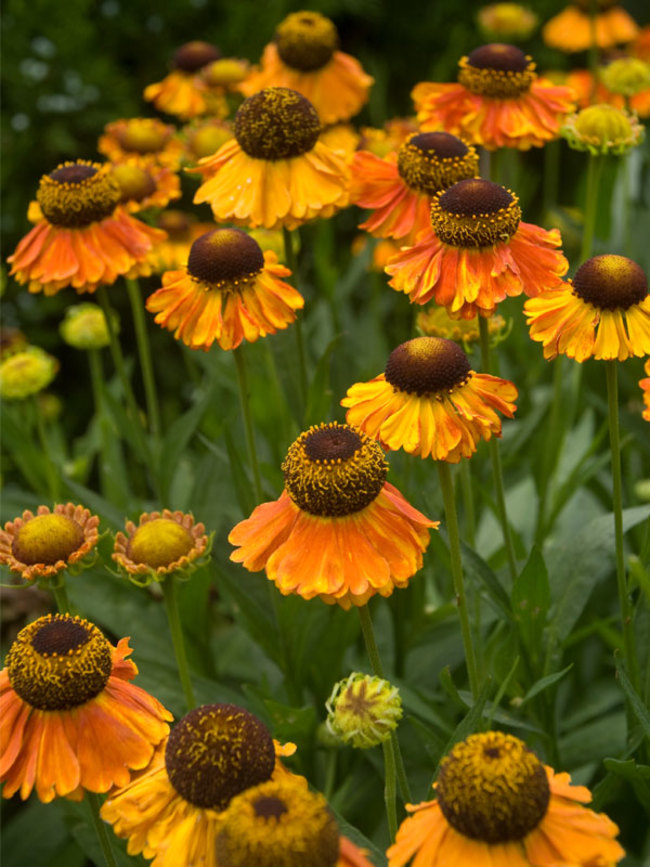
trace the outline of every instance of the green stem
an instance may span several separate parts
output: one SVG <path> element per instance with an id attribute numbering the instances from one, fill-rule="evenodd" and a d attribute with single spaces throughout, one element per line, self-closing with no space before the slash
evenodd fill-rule
<path id="1" fill-rule="evenodd" d="M 382 746 L 384 758 L 385 775 L 384 786 L 384 795 L 389 833 L 391 844 L 395 839 L 398 825 L 397 820 L 397 809 L 396 766 L 393 742 L 390 738 L 382 742 Z"/>
<path id="2" fill-rule="evenodd" d="M 509 569 L 512 581 L 516 579 L 518 572 L 511 531 L 507 515 L 501 460 L 497 437 L 492 437 L 488 443 L 489 450 L 493 473 L 493 479 L 495 490 L 497 511 L 502 530 Z M 479 315 L 479 324 L 482 361 L 482 368 L 484 373 L 490 373 L 490 357 L 489 336 L 487 319 Z"/>
<path id="3" fill-rule="evenodd" d="M 32 403 L 34 411 L 38 438 L 43 454 L 45 464 L 48 486 L 51 499 L 55 503 L 59 498 L 59 477 L 58 472 L 50 457 L 51 451 L 46 434 L 42 414 L 38 405 L 38 399 L 36 393 L 32 397 Z"/>
<path id="4" fill-rule="evenodd" d="M 581 264 L 592 256 L 594 243 L 596 221 L 598 209 L 599 186 L 604 161 L 602 156 L 590 154 L 588 160 L 584 212 L 583 236 L 581 250 Z"/>
<path id="5" fill-rule="evenodd" d="M 162 585 L 164 603 L 176 659 L 178 671 L 188 711 L 192 709 L 197 705 L 191 681 L 178 605 L 178 601 L 176 581 L 176 577 L 172 572 L 163 580 Z"/>
<path id="6" fill-rule="evenodd" d="M 535 541 L 538 546 L 542 546 L 546 533 L 546 515 L 553 471 L 560 453 L 564 433 L 562 426 L 564 402 L 563 397 L 563 385 L 566 372 L 566 367 L 563 355 L 559 355 L 554 361 L 553 376 L 553 394 L 550 412 L 547 446 L 542 455 L 540 473 L 540 491 Z"/>
<path id="7" fill-rule="evenodd" d="M 52 583 L 50 584 L 50 588 L 53 594 L 60 614 L 66 614 L 71 613 L 71 608 L 65 585 L 64 574 L 59 575 L 60 584 Z"/>
<path id="8" fill-rule="evenodd" d="M 558 196 L 560 169 L 560 147 L 558 141 L 549 141 L 544 148 L 543 198 L 543 209 L 545 217 L 548 217 L 549 213 L 558 201 Z"/>
<path id="9" fill-rule="evenodd" d="M 397 782 L 402 800 L 406 803 L 412 800 L 398 739 L 394 730 L 390 736 L 391 750 L 384 749 L 386 779 L 385 788 L 386 806 L 389 828 L 391 827 L 391 810 L 395 810 L 395 799 L 396 795 L 395 780 Z M 374 674 L 380 678 L 384 678 L 383 668 L 379 654 L 369 609 L 367 605 L 357 607 L 367 654 Z M 394 834 L 391 830 L 391 839 Z M 390 795 L 391 801 L 387 800 Z"/>
<path id="10" fill-rule="evenodd" d="M 323 791 L 324 796 L 329 803 L 334 793 L 336 779 L 337 761 L 338 751 L 336 747 L 332 747 L 328 751 L 326 759 L 325 775 L 325 779 Z"/>
<path id="11" fill-rule="evenodd" d="M 633 615 L 627 587 L 624 547 L 622 508 L 622 482 L 618 401 L 617 361 L 606 361 L 606 371 L 612 472 L 617 584 L 623 631 L 623 647 L 627 669 L 634 688 L 639 692 L 639 670 L 636 656 Z"/>
<path id="12" fill-rule="evenodd" d="M 86 797 L 88 802 L 91 821 L 97 835 L 103 854 L 106 867 L 117 867 L 117 863 L 112 848 L 111 843 L 106 824 L 102 820 L 100 816 L 100 807 L 101 805 L 99 797 L 95 792 L 86 791 Z"/>
<path id="13" fill-rule="evenodd" d="M 457 514 L 456 509 L 452 477 L 449 465 L 443 461 L 437 461 L 439 476 L 443 497 L 449 542 L 451 567 L 456 602 L 459 613 L 462 637 L 469 680 L 472 695 L 476 699 L 479 693 L 479 683 L 476 657 L 472 640 L 464 582 Z"/>
<path id="14" fill-rule="evenodd" d="M 233 349 L 233 354 L 235 359 L 240 402 L 245 428 L 245 434 L 250 465 L 252 473 L 256 500 L 257 504 L 262 503 L 263 497 L 261 479 L 256 448 L 254 431 L 250 409 L 248 380 L 247 376 L 245 360 L 242 346 Z"/>
<path id="15" fill-rule="evenodd" d="M 296 345 L 300 392 L 303 410 L 306 406 L 307 396 L 308 390 L 304 341 L 302 330 L 302 321 L 299 315 L 293 326 L 296 341 Z M 294 248 L 292 234 L 286 227 L 283 227 L 283 235 L 286 264 L 292 273 L 293 283 L 297 288 L 297 259 Z"/>
<path id="16" fill-rule="evenodd" d="M 132 312 L 138 350 L 143 380 L 147 410 L 151 432 L 156 439 L 160 434 L 161 428 L 159 406 L 154 374 L 150 344 L 148 336 L 141 293 L 138 281 L 134 279 L 126 278 L 126 285 Z"/>

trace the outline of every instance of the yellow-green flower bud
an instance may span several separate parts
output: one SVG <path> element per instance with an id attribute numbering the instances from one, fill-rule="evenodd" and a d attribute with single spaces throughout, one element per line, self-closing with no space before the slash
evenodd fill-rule
<path id="1" fill-rule="evenodd" d="M 606 66 L 600 68 L 600 78 L 605 87 L 612 92 L 629 97 L 643 90 L 650 88 L 650 64 L 640 58 L 632 57 L 625 57 L 613 61 Z"/>
<path id="2" fill-rule="evenodd" d="M 0 364 L 0 396 L 6 400 L 23 399 L 37 393 L 49 385 L 58 371 L 59 363 L 56 359 L 38 347 L 31 346 L 4 359 Z"/>
<path id="3" fill-rule="evenodd" d="M 595 155 L 612 154 L 621 155 L 641 142 L 644 132 L 643 128 L 636 116 L 607 104 L 598 104 L 586 108 L 570 116 L 560 132 L 573 149 L 589 151 Z"/>
<path id="4" fill-rule="evenodd" d="M 526 39 L 530 36 L 537 26 L 538 18 L 531 10 L 519 4 L 510 2 L 503 2 L 482 7 L 477 14 L 477 20 L 483 35 L 491 41 L 514 41 Z"/>
<path id="5" fill-rule="evenodd" d="M 110 342 L 109 334 L 105 317 L 103 310 L 95 304 L 85 303 L 68 308 L 64 319 L 60 326 L 60 332 L 65 342 L 76 349 L 85 350 L 98 349 L 108 346 Z"/>
<path id="6" fill-rule="evenodd" d="M 326 704 L 328 713 L 327 726 L 332 733 L 344 742 L 363 749 L 378 745 L 389 738 L 402 716 L 401 701 L 398 690 L 387 681 L 375 676 L 354 672 L 348 678 L 336 684 Z"/>

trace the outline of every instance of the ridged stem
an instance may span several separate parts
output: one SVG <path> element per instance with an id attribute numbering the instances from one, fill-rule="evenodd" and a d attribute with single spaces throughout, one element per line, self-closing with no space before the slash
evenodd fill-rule
<path id="1" fill-rule="evenodd" d="M 167 618 L 175 654 L 178 671 L 188 712 L 196 707 L 196 701 L 190 676 L 178 603 L 176 576 L 172 573 L 166 576 L 162 583 L 163 596 Z"/>
<path id="2" fill-rule="evenodd" d="M 250 407 L 248 379 L 243 349 L 241 345 L 233 350 L 236 367 L 240 404 L 244 423 L 246 443 L 253 480 L 256 501 L 257 505 L 262 502 L 263 498 L 262 486 L 255 441 L 255 437 Z"/>
<path id="3" fill-rule="evenodd" d="M 127 291 L 131 307 L 145 394 L 150 430 L 156 439 L 160 434 L 161 428 L 159 406 L 150 345 L 139 284 L 137 280 L 126 278 Z"/>
<path id="4" fill-rule="evenodd" d="M 102 851 L 106 867 L 117 867 L 117 863 L 112 849 L 110 837 L 106 825 L 102 820 L 100 816 L 100 809 L 101 805 L 99 797 L 96 793 L 87 791 L 86 794 L 92 824 L 98 838 Z"/>
<path id="5" fill-rule="evenodd" d="M 300 391 L 302 410 L 304 412 L 307 400 L 308 386 L 306 366 L 306 359 L 302 329 L 302 321 L 299 315 L 293 325 L 293 329 L 295 337 Z M 293 237 L 291 231 L 283 226 L 283 237 L 286 263 L 292 274 L 293 285 L 297 288 L 297 259 L 293 243 Z"/>

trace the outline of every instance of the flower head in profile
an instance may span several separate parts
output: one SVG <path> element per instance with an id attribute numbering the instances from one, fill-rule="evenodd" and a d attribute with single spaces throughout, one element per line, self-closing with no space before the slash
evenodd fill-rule
<path id="1" fill-rule="evenodd" d="M 145 858 L 153 859 L 152 867 L 177 867 L 181 864 L 200 864 L 206 867 L 223 867 L 216 857 L 215 842 L 225 811 L 233 798 L 250 787 L 291 774 L 279 763 L 278 756 L 291 754 L 295 747 L 275 744 L 266 726 L 255 715 L 240 707 L 229 704 L 214 704 L 199 707 L 191 711 L 174 726 L 167 740 L 157 752 L 147 770 L 121 789 L 113 791 L 102 807 L 101 815 L 119 837 L 128 838 L 127 851 L 130 855 L 142 853 Z"/>
<path id="2" fill-rule="evenodd" d="M 51 295 L 70 285 L 79 293 L 94 292 L 99 284 L 112 284 L 120 276 L 147 275 L 151 273 L 146 257 L 155 244 L 164 238 L 164 234 L 129 215 L 119 203 L 121 196 L 120 188 L 111 175 L 110 166 L 80 160 L 63 164 L 41 178 L 37 195 L 40 213 L 36 224 L 19 243 L 13 255 L 7 258 L 12 264 L 11 274 L 21 284 L 28 284 L 29 292 Z"/>
<path id="3" fill-rule="evenodd" d="M 469 351 L 470 345 L 480 341 L 480 330 L 478 316 L 471 319 L 452 319 L 446 309 L 434 304 L 416 313 L 416 329 L 424 336 L 447 338 L 462 344 L 466 351 Z M 494 344 L 502 341 L 507 331 L 506 322 L 502 316 L 495 314 L 488 318 L 487 323 L 489 336 Z"/>
<path id="4" fill-rule="evenodd" d="M 543 344 L 545 359 L 552 360 L 560 353 L 581 362 L 589 358 L 623 361 L 632 356 L 650 355 L 650 299 L 647 276 L 639 265 L 627 257 L 607 253 L 589 259 L 578 268 L 573 278 L 557 289 L 551 290 L 527 301 L 524 307 L 531 338 Z"/>
<path id="5" fill-rule="evenodd" d="M 202 223 L 193 213 L 172 209 L 168 209 L 161 212 L 156 219 L 156 226 L 165 232 L 166 238 L 155 245 L 148 257 L 148 261 L 155 273 L 161 274 L 167 271 L 175 271 L 186 267 L 192 243 L 205 233 L 214 229 L 214 223 Z"/>
<path id="6" fill-rule="evenodd" d="M 438 526 L 410 505 L 395 487 L 385 481 L 388 468 L 381 446 L 363 433 L 350 426 L 333 422 L 310 428 L 291 445 L 283 465 L 285 488 L 278 500 L 260 505 L 231 531 L 228 539 L 237 549 L 230 554 L 231 560 L 242 563 L 250 571 L 264 570 L 283 595 L 296 594 L 305 599 L 319 597 L 328 604 L 337 603 L 345 608 L 363 605 L 375 594 L 389 596 L 395 587 L 404 587 L 422 565 L 422 554 L 429 542 L 429 530 Z"/>
<path id="7" fill-rule="evenodd" d="M 228 141 L 233 138 L 233 129 L 232 122 L 223 119 L 212 117 L 206 117 L 192 122 L 183 128 L 182 133 L 185 146 L 184 159 L 194 165 L 201 159 L 212 156 Z"/>
<path id="8" fill-rule="evenodd" d="M 318 793 L 310 791 L 303 780 L 271 780 L 250 788 L 233 798 L 223 817 L 216 836 L 216 863 L 221 867 L 329 867 L 373 867 L 362 851 L 340 834 L 337 822 L 324 797 Z"/>
<path id="9" fill-rule="evenodd" d="M 650 358 L 645 364 L 644 370 L 647 376 L 638 382 L 643 392 L 643 398 L 645 409 L 642 414 L 642 416 L 645 420 L 650 421 Z"/>
<path id="10" fill-rule="evenodd" d="M 80 505 L 69 503 L 55 505 L 53 510 L 43 505 L 38 507 L 36 514 L 26 509 L 22 515 L 5 524 L 4 530 L 0 530 L 0 562 L 29 582 L 42 578 L 49 579 L 66 569 L 82 567 L 84 559 L 94 550 L 99 538 L 98 530 L 99 518 Z"/>
<path id="11" fill-rule="evenodd" d="M 478 173 L 478 155 L 475 148 L 445 131 L 412 134 L 402 143 L 398 153 L 393 152 L 383 159 L 368 151 L 358 151 L 351 162 L 350 202 L 374 212 L 359 226 L 377 237 L 403 239 L 405 243 L 413 243 L 418 232 L 430 225 L 431 196 L 461 180 L 476 177 Z"/>
<path id="12" fill-rule="evenodd" d="M 103 348 L 109 345 L 110 337 L 104 312 L 99 306 L 89 303 L 84 303 L 66 308 L 65 317 L 60 326 L 61 337 L 69 345 L 80 350 L 94 350 Z M 116 332 L 120 329 L 116 314 L 113 314 L 113 328 Z"/>
<path id="13" fill-rule="evenodd" d="M 593 812 L 585 806 L 592 798 L 587 788 L 571 785 L 569 775 L 543 765 L 532 751 L 518 738 L 496 731 L 472 735 L 455 745 L 441 763 L 436 788 L 436 800 L 406 806 L 410 814 L 401 824 L 394 843 L 387 851 L 389 867 L 404 867 L 408 862 L 423 867 L 446 864 L 462 867 L 486 867 L 497 864 L 501 867 L 547 867 L 551 864 L 578 867 L 615 864 L 626 854 L 616 840 L 618 828 L 607 816 Z"/>
<path id="14" fill-rule="evenodd" d="M 58 360 L 39 347 L 31 346 L 27 347 L 4 357 L 0 363 L 0 396 L 6 400 L 23 400 L 40 392 L 52 382 L 60 367 Z"/>
<path id="15" fill-rule="evenodd" d="M 136 213 L 151 208 L 164 208 L 171 201 L 181 197 L 180 181 L 177 175 L 170 167 L 158 164 L 150 158 L 133 156 L 112 165 L 111 175 L 119 186 L 121 194 L 120 203 L 129 213 Z"/>
<path id="16" fill-rule="evenodd" d="M 511 2 L 500 2 L 481 7 L 477 14 L 477 19 L 479 26 L 485 37 L 491 41 L 515 41 L 524 40 L 530 37 L 538 24 L 538 16 L 530 9 L 520 4 Z"/>
<path id="17" fill-rule="evenodd" d="M 622 155 L 640 143 L 644 134 L 644 128 L 635 115 L 626 111 L 607 104 L 599 104 L 589 106 L 570 116 L 561 130 L 562 137 L 566 138 L 571 148 L 578 150 L 588 151 L 594 155 L 602 155 L 607 154 Z"/>
<path id="18" fill-rule="evenodd" d="M 590 13 L 590 0 L 572 0 L 561 12 L 547 21 L 542 30 L 543 39 L 548 46 L 567 53 L 574 53 L 588 50 L 592 45 L 594 34 L 596 47 L 605 50 L 634 41 L 639 29 L 635 21 L 623 8 L 617 0 L 597 0 L 597 12 L 593 28 Z"/>
<path id="19" fill-rule="evenodd" d="M 132 773 L 149 765 L 156 745 L 168 734 L 171 714 L 153 697 L 130 682 L 138 672 L 135 664 L 125 658 L 132 653 L 126 637 L 113 647 L 95 625 L 78 617 L 55 614 L 42 617 L 22 629 L 9 651 L 5 667 L 0 674 L 0 779 L 4 784 L 3 795 L 8 798 L 18 791 L 25 800 L 34 788 L 40 800 L 46 802 L 60 796 L 81 799 L 84 790 L 104 793 L 116 785 L 126 785 Z"/>
<path id="20" fill-rule="evenodd" d="M 177 138 L 175 127 L 155 118 L 136 117 L 128 119 L 121 119 L 108 123 L 98 141 L 98 151 L 103 154 L 113 163 L 118 163 L 132 157 L 146 158 L 158 164 L 177 169 L 183 152 L 183 143 Z"/>
<path id="21" fill-rule="evenodd" d="M 292 89 L 306 97 L 314 106 L 323 124 L 327 125 L 347 120 L 357 113 L 367 101 L 373 78 L 365 73 L 357 60 L 348 54 L 340 51 L 338 33 L 332 21 L 316 11 L 300 11 L 288 15 L 276 30 L 274 40 L 265 47 L 260 69 L 253 69 L 240 88 L 247 97 L 268 87 L 278 86 Z"/>
<path id="22" fill-rule="evenodd" d="M 564 86 L 559 86 L 537 76 L 533 60 L 516 46 L 503 43 L 492 43 L 479 47 L 459 61 L 458 84 L 443 84 L 424 82 L 417 85 L 412 92 L 418 119 L 423 130 L 443 129 L 490 150 L 505 147 L 527 150 L 532 146 L 540 147 L 557 137 L 564 118 L 574 107 L 573 91 Z"/>
<path id="23" fill-rule="evenodd" d="M 293 229 L 316 217 L 329 217 L 339 208 L 347 204 L 348 172 L 344 157 L 320 141 L 321 122 L 312 104 L 298 92 L 282 87 L 269 87 L 251 96 L 243 102 L 236 114 L 234 124 L 234 139 L 226 142 L 213 156 L 200 160 L 197 168 L 189 171 L 202 173 L 204 180 L 194 196 L 195 203 L 209 202 L 216 221 L 254 227 Z"/>
<path id="24" fill-rule="evenodd" d="M 187 575 L 209 553 L 209 539 L 202 523 L 195 523 L 193 515 L 166 509 L 162 512 L 142 513 L 137 526 L 131 520 L 126 523 L 126 533 L 117 532 L 112 558 L 134 583 L 145 585 L 153 581 L 161 581 L 171 573 L 183 573 Z"/>
<path id="25" fill-rule="evenodd" d="M 435 337 L 418 337 L 401 344 L 390 355 L 384 372 L 370 381 L 352 385 L 341 403 L 347 409 L 346 420 L 390 450 L 403 449 L 410 454 L 456 463 L 463 457 L 471 457 L 481 439 L 489 440 L 492 435 L 501 437 L 501 421 L 496 411 L 512 418 L 518 389 L 510 382 L 491 375 L 475 373 L 462 349 L 454 341 Z"/>
<path id="26" fill-rule="evenodd" d="M 601 80 L 607 89 L 613 93 L 628 97 L 632 97 L 650 88 L 650 63 L 640 58 L 634 57 L 618 57 L 600 68 L 599 72 Z"/>
<path id="27" fill-rule="evenodd" d="M 480 178 L 462 180 L 433 197 L 431 211 L 431 227 L 420 232 L 414 245 L 405 247 L 387 263 L 385 270 L 391 277 L 389 286 L 408 295 L 413 303 L 424 304 L 431 300 L 446 308 L 452 317 L 473 318 L 478 314 L 489 317 L 495 312 L 496 306 L 508 296 L 516 296 L 522 293 L 532 296 L 544 290 L 561 285 L 561 278 L 568 269 L 568 263 L 560 250 L 561 238 L 558 230 L 547 231 L 534 225 L 523 222 L 517 196 L 502 186 Z"/>
<path id="28" fill-rule="evenodd" d="M 328 731 L 340 740 L 357 748 L 365 749 L 378 745 L 390 738 L 391 734 L 397 727 L 402 715 L 402 705 L 398 689 L 389 682 L 379 677 L 353 672 L 349 677 L 336 683 L 326 703 L 328 714 L 326 723 Z"/>
<path id="29" fill-rule="evenodd" d="M 277 258 L 271 250 L 264 253 L 258 243 L 241 229 L 226 228 L 211 230 L 192 243 L 186 268 L 164 273 L 163 286 L 147 298 L 146 308 L 155 315 L 155 321 L 191 348 L 208 350 L 216 340 L 223 350 L 235 349 L 244 339 L 251 342 L 285 328 L 296 319 L 295 311 L 303 307 L 304 300 L 298 291 L 281 279 L 292 273 L 277 262 Z"/>
<path id="30" fill-rule="evenodd" d="M 161 81 L 147 86 L 144 91 L 144 99 L 152 103 L 159 111 L 185 119 L 205 114 L 208 109 L 203 92 L 205 88 L 198 74 L 203 68 L 220 57 L 220 51 L 216 46 L 200 40 L 196 40 L 184 44 L 178 48 L 174 54 L 171 72 Z"/>

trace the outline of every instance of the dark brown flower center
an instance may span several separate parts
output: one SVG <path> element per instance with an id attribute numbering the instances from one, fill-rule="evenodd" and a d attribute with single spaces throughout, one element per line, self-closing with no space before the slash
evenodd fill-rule
<path id="1" fill-rule="evenodd" d="M 643 301 L 648 296 L 648 283 L 646 275 L 639 265 L 627 257 L 611 254 L 606 254 L 590 258 L 578 268 L 573 279 L 573 290 L 582 300 L 591 304 L 595 307 L 603 310 L 626 309 Z"/>
<path id="2" fill-rule="evenodd" d="M 173 64 L 174 68 L 190 73 L 195 72 L 210 63 L 218 59 L 222 55 L 217 47 L 209 43 L 197 40 L 186 43 L 177 49 L 174 55 Z"/>
<path id="3" fill-rule="evenodd" d="M 466 837 L 489 844 L 496 844 L 519 841 L 536 828 L 546 814 L 550 798 L 549 784 L 545 770 L 538 758 L 518 738 L 498 732 L 488 732 L 471 736 L 455 746 L 442 763 L 437 784 L 437 798 L 444 816 L 452 827 Z"/>
<path id="4" fill-rule="evenodd" d="M 302 510 L 315 515 L 331 517 L 348 515 L 363 509 L 377 497 L 383 487 L 387 475 L 388 465 L 380 445 L 355 428 L 334 422 L 310 428 L 293 443 L 282 466 L 286 488 L 291 498 Z"/>
<path id="5" fill-rule="evenodd" d="M 409 187 L 417 191 L 431 195 L 463 179 L 476 176 L 478 168 L 478 156 L 476 150 L 455 136 L 444 132 L 430 132 L 411 135 L 402 145 L 398 155 L 398 172 Z"/>
<path id="6" fill-rule="evenodd" d="M 256 815 L 262 818 L 277 818 L 289 811 L 286 805 L 279 797 L 259 797 L 254 801 L 253 806 Z"/>
<path id="7" fill-rule="evenodd" d="M 112 668 L 112 658 L 110 646 L 100 631 L 94 624 L 76 617 L 56 614 L 39 618 L 21 631 L 10 649 L 6 662 L 10 683 L 21 699 L 34 708 L 50 711 L 71 709 L 85 703 L 100 693 L 108 681 Z"/>
<path id="8" fill-rule="evenodd" d="M 503 99 L 516 98 L 528 90 L 536 77 L 535 66 L 531 58 L 523 53 L 518 47 L 503 43 L 493 43 L 477 48 L 466 57 L 461 59 L 458 79 L 461 84 L 473 93 L 492 98 Z"/>
<path id="9" fill-rule="evenodd" d="M 36 197 L 46 219 L 53 225 L 60 225 L 67 228 L 81 228 L 111 216 L 120 199 L 120 189 L 115 179 L 98 164 L 79 161 L 75 163 L 64 163 L 48 175 L 44 175 L 41 179 Z"/>
<path id="10" fill-rule="evenodd" d="M 242 150 L 250 156 L 258 159 L 273 160 L 285 159 L 298 156 L 312 149 L 317 142 L 320 131 L 320 122 L 315 109 L 307 99 L 295 91 L 281 87 L 271 87 L 261 91 L 245 100 L 237 111 L 234 123 L 234 134 Z"/>
<path id="11" fill-rule="evenodd" d="M 443 338 L 423 336 L 408 341 L 395 348 L 389 357 L 385 370 L 385 379 L 397 390 L 422 396 L 447 392 L 467 381 L 471 374 L 470 362 L 462 349 L 453 341 Z"/>
<path id="12" fill-rule="evenodd" d="M 175 725 L 170 734 L 165 753 L 165 764 L 171 784 L 186 801 L 198 807 L 222 811 L 232 798 L 244 790 L 270 779 L 275 765 L 275 748 L 269 731 L 258 718 L 244 709 L 230 704 L 204 705 L 190 712 Z"/>
<path id="13" fill-rule="evenodd" d="M 338 46 L 338 35 L 335 26 L 331 20 L 316 12 L 303 11 L 290 14 L 278 27 L 275 34 L 275 40 L 280 57 L 285 64 L 300 71 L 315 71 L 328 63 Z"/>
<path id="14" fill-rule="evenodd" d="M 192 244 L 188 260 L 188 274 L 211 288 L 226 291 L 238 291 L 254 280 L 264 267 L 264 258 L 260 245 L 243 230 L 232 228 L 214 230 L 201 236 Z"/>
<path id="15" fill-rule="evenodd" d="M 441 241 L 453 246 L 466 247 L 481 247 L 490 246 L 500 242 L 507 242 L 517 229 L 521 218 L 521 213 L 516 196 L 504 187 L 481 178 L 474 178 L 461 181 L 435 196 L 432 203 L 431 218 L 434 231 Z"/>

